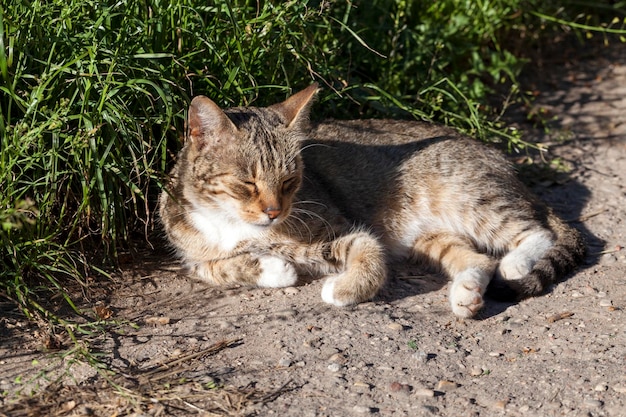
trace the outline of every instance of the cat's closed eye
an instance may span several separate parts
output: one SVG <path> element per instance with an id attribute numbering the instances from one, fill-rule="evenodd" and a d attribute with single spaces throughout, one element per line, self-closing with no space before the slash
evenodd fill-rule
<path id="1" fill-rule="evenodd" d="M 258 194 L 258 188 L 256 182 L 252 181 L 243 181 L 243 183 L 250 192 L 255 195 Z"/>

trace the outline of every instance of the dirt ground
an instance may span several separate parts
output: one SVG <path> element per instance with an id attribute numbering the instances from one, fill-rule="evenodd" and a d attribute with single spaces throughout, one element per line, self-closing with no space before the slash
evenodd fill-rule
<path id="1" fill-rule="evenodd" d="M 86 298 L 82 309 L 97 312 L 107 323 L 71 344 L 66 335 L 50 335 L 6 310 L 0 318 L 0 416 L 190 416 L 194 415 L 323 416 L 626 416 L 626 115 L 626 46 L 614 44 L 591 54 L 574 55 L 539 69 L 527 87 L 538 94 L 534 107 L 519 113 L 540 112 L 554 117 L 547 134 L 520 119 L 519 124 L 540 142 L 550 145 L 550 156 L 570 173 L 539 175 L 534 189 L 567 220 L 584 232 L 590 249 L 585 265 L 545 295 L 515 304 L 492 302 L 474 320 L 459 320 L 452 315 L 447 302 L 447 282 L 440 277 L 399 265 L 388 287 L 374 301 L 341 310 L 321 302 L 321 280 L 286 289 L 210 288 L 187 278 L 163 251 L 146 251 L 113 277 L 106 287 Z M 53 348 L 56 342 L 71 349 L 42 353 L 43 343 Z"/>

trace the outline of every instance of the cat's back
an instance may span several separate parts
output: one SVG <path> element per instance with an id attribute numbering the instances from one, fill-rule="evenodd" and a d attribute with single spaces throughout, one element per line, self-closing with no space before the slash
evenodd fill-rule
<path id="1" fill-rule="evenodd" d="M 395 166 L 411 160 L 420 162 L 426 169 L 431 163 L 439 170 L 443 162 L 455 160 L 454 166 L 480 165 L 488 161 L 490 166 L 508 165 L 501 152 L 493 149 L 448 127 L 428 122 L 381 119 L 367 119 L 365 120 L 327 120 L 313 125 L 304 154 L 313 157 L 317 154 L 346 161 L 357 160 L 366 163 L 368 169 L 372 169 L 376 165 L 388 163 Z"/>
<path id="2" fill-rule="evenodd" d="M 377 119 L 364 120 L 329 120 L 313 125 L 309 135 L 309 141 L 303 146 L 303 155 L 307 171 L 326 178 L 325 181 L 339 182 L 335 185 L 342 189 L 347 185 L 358 192 L 374 191 L 378 192 L 392 192 L 400 186 L 405 187 L 410 185 L 401 181 L 408 171 L 413 183 L 436 183 L 442 185 L 455 181 L 460 184 L 464 182 L 475 183 L 478 177 L 497 177 L 504 181 L 511 181 L 515 176 L 511 166 L 501 152 L 445 126 L 425 122 Z"/>
<path id="3" fill-rule="evenodd" d="M 513 201 L 521 211 L 531 210 L 526 202 L 527 192 L 517 178 L 514 170 L 501 152 L 444 126 L 424 122 L 385 120 L 354 120 L 350 121 L 325 121 L 312 127 L 309 141 L 303 148 L 305 174 L 319 183 L 329 192 L 333 200 L 348 217 L 359 223 L 370 225 L 387 235 L 392 228 L 398 233 L 407 225 L 417 222 L 427 224 L 446 223 L 460 229 L 466 221 L 465 213 L 483 210 L 486 216 L 505 201 Z"/>

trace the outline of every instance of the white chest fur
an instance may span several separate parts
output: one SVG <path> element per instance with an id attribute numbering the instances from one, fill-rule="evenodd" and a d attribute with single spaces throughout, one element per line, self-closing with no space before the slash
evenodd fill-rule
<path id="1" fill-rule="evenodd" d="M 239 221 L 227 217 L 218 210 L 212 210 L 201 208 L 196 208 L 190 215 L 191 222 L 196 229 L 201 232 L 204 237 L 209 244 L 213 245 L 221 251 L 227 252 L 231 251 L 242 241 L 261 236 L 264 232 L 264 228 Z"/>

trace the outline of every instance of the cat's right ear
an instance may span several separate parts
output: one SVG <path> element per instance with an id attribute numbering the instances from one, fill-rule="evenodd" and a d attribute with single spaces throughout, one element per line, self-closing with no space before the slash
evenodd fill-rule
<path id="1" fill-rule="evenodd" d="M 217 104 L 205 96 L 197 96 L 191 102 L 188 113 L 187 128 L 187 137 L 196 148 L 199 151 L 211 143 L 218 143 L 223 140 L 234 135 L 237 129 L 233 123 Z"/>

